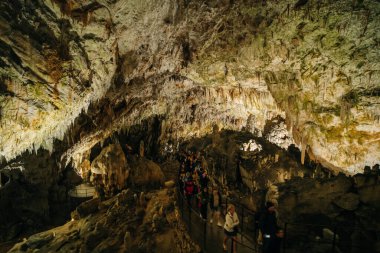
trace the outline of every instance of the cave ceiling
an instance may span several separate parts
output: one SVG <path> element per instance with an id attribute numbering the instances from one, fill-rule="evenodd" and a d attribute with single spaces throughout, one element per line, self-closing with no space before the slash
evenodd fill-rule
<path id="1" fill-rule="evenodd" d="M 334 170 L 351 174 L 361 171 L 365 165 L 371 166 L 380 162 L 380 2 L 374 0 L 314 1 L 268 1 L 124 0 L 55 0 L 37 1 L 16 0 L 0 2 L 0 158 L 8 161 L 28 150 L 32 152 L 40 147 L 52 151 L 54 140 L 69 138 L 67 131 L 80 114 L 86 114 L 90 124 L 81 130 L 79 140 L 74 142 L 65 154 L 66 159 L 80 159 L 81 154 L 113 133 L 125 129 L 155 115 L 162 117 L 161 142 L 211 134 L 214 125 L 227 129 L 241 130 L 246 129 L 262 134 L 266 122 L 279 116 L 285 119 L 286 124 L 277 141 L 279 145 L 288 145 L 289 139 L 313 159 Z M 283 131 L 288 133 L 284 142 Z"/>

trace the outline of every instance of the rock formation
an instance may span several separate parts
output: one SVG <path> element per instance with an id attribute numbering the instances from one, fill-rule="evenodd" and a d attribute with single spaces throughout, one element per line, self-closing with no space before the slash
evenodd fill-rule
<path id="1" fill-rule="evenodd" d="M 31 151 L 42 147 L 52 152 L 54 139 L 66 139 L 72 147 L 63 158 L 81 160 L 84 153 L 116 131 L 120 131 L 155 115 L 163 116 L 160 143 L 211 133 L 214 123 L 224 128 L 239 130 L 246 127 L 258 133 L 263 132 L 266 121 L 278 116 L 285 118 L 288 134 L 303 152 L 330 169 L 351 174 L 362 171 L 364 165 L 372 166 L 379 162 L 379 95 L 378 78 L 379 40 L 378 36 L 380 7 L 377 1 L 208 1 L 176 1 L 172 0 L 148 1 L 51 1 L 40 2 L 13 1 L 1 3 L 0 23 L 2 28 L 1 39 L 1 129 L 0 156 L 9 160 L 27 150 Z M 74 126 L 74 135 L 68 129 L 82 111 L 91 118 Z"/>
<path id="2" fill-rule="evenodd" d="M 178 215 L 178 211 L 173 205 L 173 191 L 171 188 L 149 193 L 146 197 L 148 201 L 145 207 L 136 203 L 131 190 L 126 190 L 105 202 L 100 202 L 98 198 L 83 203 L 77 207 L 73 220 L 60 227 L 31 236 L 13 247 L 9 252 L 50 252 L 54 251 L 61 252 L 177 252 L 198 252 L 199 248 L 190 239 Z"/>
<path id="3" fill-rule="evenodd" d="M 68 190 L 84 181 L 95 186 L 100 200 L 112 198 L 104 203 L 96 199 L 74 212 L 75 223 L 65 226 L 68 233 L 57 241 L 50 232 L 39 235 L 19 245 L 17 249 L 42 249 L 46 243 L 53 243 L 56 248 L 77 247 L 83 242 L 86 251 L 120 248 L 136 251 L 140 246 L 131 242 L 142 242 L 131 230 L 120 230 L 104 245 L 97 240 L 107 232 L 102 225 L 119 221 L 116 213 L 125 211 L 125 220 L 131 220 L 122 195 L 112 196 L 127 188 L 149 190 L 139 197 L 142 203 L 151 190 L 163 185 L 166 179 L 175 178 L 179 165 L 175 158 L 182 149 L 196 150 L 202 156 L 201 165 L 209 170 L 213 182 L 229 190 L 234 184 L 256 202 L 252 207 L 257 209 L 264 198 L 263 190 L 269 187 L 274 196 L 267 196 L 288 207 L 297 206 L 302 214 L 324 213 L 328 219 L 349 213 L 362 223 L 364 215 L 372 215 L 379 206 L 378 178 L 370 176 L 380 163 L 380 5 L 378 0 L 229 0 L 59 0 L 33 1 L 13 0 L 0 3 L 0 241 L 11 240 L 21 235 L 37 232 L 31 228 L 37 224 L 49 224 L 51 217 L 60 217 L 59 225 L 68 216 Z M 149 199 L 146 206 L 130 210 L 138 217 L 138 232 L 155 233 L 165 221 L 152 214 L 146 215 L 153 202 Z M 89 209 L 95 217 L 107 216 L 109 220 L 97 227 L 94 220 L 83 219 Z M 85 235 L 76 229 L 81 226 L 91 229 L 91 233 Z M 150 241 L 140 247 L 145 251 L 154 244 Z M 319 202 L 309 202 L 309 196 L 314 196 Z M 363 234 L 349 234 L 359 240 Z M 283 213 L 288 215 L 291 210 L 284 209 Z M 347 176 L 331 177 L 340 173 Z"/>

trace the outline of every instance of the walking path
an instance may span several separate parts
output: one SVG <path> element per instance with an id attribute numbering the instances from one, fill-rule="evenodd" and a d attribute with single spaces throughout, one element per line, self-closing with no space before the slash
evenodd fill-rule
<path id="1" fill-rule="evenodd" d="M 217 226 L 216 221 L 212 224 L 209 223 L 209 218 L 206 222 L 200 217 L 199 212 L 195 211 L 193 208 L 189 209 L 187 203 L 184 199 L 183 195 L 179 194 L 179 203 L 181 211 L 182 218 L 186 225 L 187 225 L 188 231 L 192 239 L 200 245 L 204 252 L 221 253 L 231 252 L 231 240 L 228 240 L 227 251 L 223 251 L 223 244 L 224 232 L 223 227 Z M 250 236 L 239 233 L 237 237 L 237 253 L 254 253 L 258 252 L 257 247 L 253 241 L 255 240 L 248 238 Z M 208 216 L 210 216 L 211 212 L 208 212 Z M 241 219 L 240 222 L 244 222 Z"/>

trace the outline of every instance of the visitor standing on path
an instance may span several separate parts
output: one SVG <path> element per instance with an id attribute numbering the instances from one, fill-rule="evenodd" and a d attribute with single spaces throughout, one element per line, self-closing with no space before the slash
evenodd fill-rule
<path id="1" fill-rule="evenodd" d="M 199 194 L 199 201 L 200 211 L 200 215 L 202 219 L 207 220 L 207 210 L 209 201 L 209 197 L 208 188 L 206 187 L 202 189 L 202 190 Z"/>
<path id="2" fill-rule="evenodd" d="M 262 253 L 275 253 L 277 248 L 276 246 L 278 243 L 278 239 L 276 234 L 279 229 L 278 224 L 277 226 L 276 210 L 274 204 L 271 202 L 267 202 L 266 205 L 266 210 L 260 218 L 259 227 L 262 234 L 263 244 L 263 249 Z"/>
<path id="3" fill-rule="evenodd" d="M 184 186 L 184 192 L 188 205 L 189 208 L 191 208 L 191 200 L 193 196 L 195 193 L 195 187 L 193 179 L 191 175 L 187 171 L 186 176 L 186 180 Z"/>
<path id="4" fill-rule="evenodd" d="M 237 162 L 235 174 L 235 180 L 236 186 L 240 191 L 241 189 L 241 188 L 243 184 L 243 182 L 241 172 L 240 170 L 241 166 L 241 161 L 239 157 L 237 160 Z"/>
<path id="5" fill-rule="evenodd" d="M 235 207 L 233 204 L 229 204 L 227 209 L 227 213 L 225 219 L 224 231 L 225 235 L 223 242 L 223 248 L 226 252 L 227 248 L 227 244 L 226 244 L 228 239 L 231 239 L 233 244 L 233 252 L 235 253 L 236 251 L 236 237 L 238 230 L 239 221 L 237 213 L 235 211 Z"/>
<path id="6" fill-rule="evenodd" d="M 214 216 L 216 219 L 217 225 L 221 227 L 222 225 L 222 223 L 220 221 L 220 215 L 222 203 L 222 200 L 220 191 L 215 187 L 214 188 L 210 197 L 210 201 L 211 217 L 210 222 L 212 225 Z"/>

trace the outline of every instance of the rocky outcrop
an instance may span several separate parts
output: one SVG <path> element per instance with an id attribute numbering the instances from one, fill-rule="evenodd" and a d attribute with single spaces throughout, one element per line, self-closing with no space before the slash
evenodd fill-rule
<path id="1" fill-rule="evenodd" d="M 132 168 L 130 178 L 130 183 L 135 186 L 143 186 L 143 187 L 147 186 L 154 187 L 160 186 L 165 182 L 165 177 L 159 165 L 154 162 L 143 157 L 133 157 L 130 164 Z"/>
<path id="2" fill-rule="evenodd" d="M 31 236 L 22 242 L 15 245 L 9 252 L 49 252 L 55 251 L 66 252 L 187 252 L 199 252 L 199 247 L 192 242 L 183 225 L 178 214 L 179 212 L 173 204 L 173 191 L 165 189 L 160 191 L 150 192 L 145 195 L 146 203 L 143 205 L 137 201 L 129 189 L 108 200 L 100 203 L 98 198 L 82 204 L 78 209 L 87 210 L 87 212 L 81 214 L 80 218 L 69 222 L 63 226 Z"/>
<path id="3" fill-rule="evenodd" d="M 380 193 L 379 178 L 374 172 L 370 173 L 366 175 L 359 174 L 354 176 L 354 181 L 355 185 L 358 190 L 360 201 L 366 204 L 373 206 L 377 208 L 380 208 L 380 204 L 379 199 Z"/>
<path id="4" fill-rule="evenodd" d="M 348 193 L 338 197 L 334 202 L 337 206 L 345 210 L 352 211 L 356 210 L 358 207 L 360 202 L 359 201 L 359 197 L 357 194 L 353 193 Z"/>
<path id="5" fill-rule="evenodd" d="M 333 236 L 334 232 L 337 233 L 336 240 L 336 247 L 342 251 L 346 251 L 359 252 L 364 250 L 367 252 L 379 252 L 376 243 L 378 239 L 375 235 L 380 228 L 380 221 L 378 213 L 379 207 L 380 195 L 375 192 L 379 184 L 378 179 L 380 171 L 375 170 L 365 174 L 358 174 L 354 178 L 341 175 L 327 179 L 293 179 L 285 183 L 278 185 L 278 208 L 279 218 L 282 224 L 287 223 L 287 228 L 289 245 L 296 251 L 304 250 L 308 247 L 311 252 L 323 252 L 323 246 L 312 242 L 328 242 Z M 372 182 L 364 187 L 363 182 Z M 302 247 L 302 242 L 296 242 L 304 240 L 306 242 Z M 310 232 L 304 234 L 306 230 Z"/>
<path id="6" fill-rule="evenodd" d="M 348 178 L 344 176 L 338 176 L 337 178 L 333 178 L 330 180 L 318 180 L 310 179 L 296 180 L 289 186 L 284 185 L 288 189 L 279 189 L 279 192 L 284 194 L 279 196 L 279 204 L 281 212 L 285 218 L 291 220 L 291 217 L 295 218 L 301 214 L 319 213 L 328 214 L 333 218 L 337 215 L 337 211 L 334 207 L 334 204 L 341 205 L 340 199 L 346 197 L 352 185 L 352 181 Z"/>
<path id="7" fill-rule="evenodd" d="M 125 188 L 129 175 L 130 169 L 123 151 L 119 143 L 116 144 L 111 144 L 106 147 L 102 149 L 101 153 L 92 161 L 91 166 L 91 172 L 94 174 L 98 174 L 103 175 L 104 179 L 106 185 L 115 185 L 118 190 Z M 88 174 L 88 171 L 84 172 Z"/>

